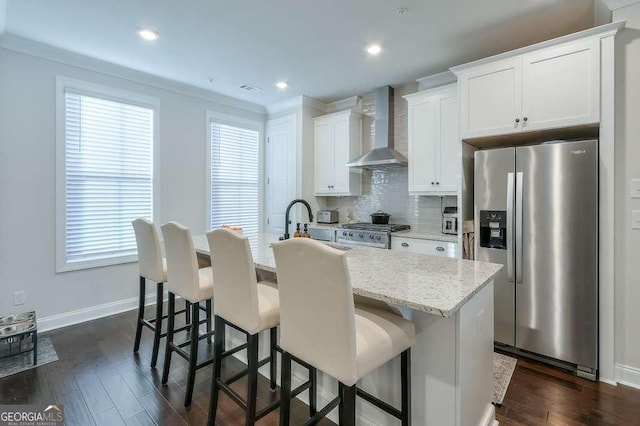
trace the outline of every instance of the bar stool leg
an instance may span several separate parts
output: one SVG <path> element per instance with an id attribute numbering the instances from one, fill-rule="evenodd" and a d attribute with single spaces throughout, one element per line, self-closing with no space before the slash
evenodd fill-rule
<path id="1" fill-rule="evenodd" d="M 355 426 L 356 414 L 355 408 L 356 402 L 356 385 L 348 386 L 342 385 L 341 401 L 342 407 L 342 417 L 340 421 L 340 426 Z"/>
<path id="2" fill-rule="evenodd" d="M 172 351 L 171 345 L 173 342 L 174 331 L 175 315 L 175 294 L 169 291 L 168 296 L 168 310 L 167 333 L 166 340 L 164 364 L 162 378 L 161 382 L 164 386 L 168 381 Z"/>
<path id="3" fill-rule="evenodd" d="M 190 333 L 191 315 L 191 303 L 185 300 L 185 322 L 187 326 L 186 333 L 188 334 Z"/>
<path id="4" fill-rule="evenodd" d="M 225 338 L 225 324 L 217 315 L 214 318 L 215 323 L 214 346 L 214 368 L 212 381 L 210 403 L 209 407 L 208 426 L 214 426 L 215 424 L 219 391 L 218 381 L 221 377 L 222 354 L 224 350 L 223 345 Z"/>
<path id="5" fill-rule="evenodd" d="M 32 333 L 33 349 L 33 364 L 34 366 L 37 365 L 37 343 L 38 339 L 37 334 L 37 330 L 34 330 L 33 335 Z"/>
<path id="6" fill-rule="evenodd" d="M 281 386 L 280 422 L 278 426 L 289 426 L 291 398 L 291 356 L 287 353 L 283 351 L 282 358 Z"/>
<path id="7" fill-rule="evenodd" d="M 338 411 L 338 415 L 339 419 L 338 424 L 339 426 L 343 425 L 344 413 L 344 400 L 343 396 L 344 392 L 343 390 L 344 386 L 341 382 L 338 382 L 338 396 L 340 397 Z"/>
<path id="8" fill-rule="evenodd" d="M 248 372 L 247 408 L 245 426 L 253 426 L 255 422 L 257 399 L 258 363 L 258 357 L 259 335 L 258 333 L 252 335 L 248 335 L 247 344 Z"/>
<path id="9" fill-rule="evenodd" d="M 144 277 L 140 275 L 139 280 L 139 301 L 138 314 L 136 326 L 136 332 L 133 352 L 137 353 L 139 349 L 142 329 L 142 322 L 144 318 L 145 300 L 145 287 L 146 281 Z"/>
<path id="10" fill-rule="evenodd" d="M 402 426 L 409 426 L 411 423 L 411 370 L 410 366 L 411 362 L 411 350 L 409 348 L 401 354 L 401 387 L 402 409 Z"/>
<path id="11" fill-rule="evenodd" d="M 277 382 L 276 384 L 277 378 L 277 327 L 270 328 L 270 386 L 272 391 L 276 390 Z"/>
<path id="12" fill-rule="evenodd" d="M 188 380 L 184 404 L 185 408 L 191 404 L 197 366 L 198 345 L 199 339 L 199 303 L 191 303 L 192 310 L 191 314 L 192 318 L 191 337 L 189 359 L 189 363 Z"/>
<path id="13" fill-rule="evenodd" d="M 154 325 L 155 326 L 153 348 L 151 362 L 151 368 L 155 368 L 157 361 L 160 342 L 162 332 L 163 314 L 163 283 L 157 283 L 156 310 L 156 319 Z"/>
<path id="14" fill-rule="evenodd" d="M 212 338 L 210 334 L 211 334 L 212 328 L 212 303 L 211 299 L 207 299 L 209 300 L 206 300 L 206 317 L 207 315 L 206 328 L 207 334 L 209 334 L 207 338 L 207 342 L 209 345 L 212 344 Z"/>
<path id="15" fill-rule="evenodd" d="M 317 410 L 317 368 L 309 368 L 309 380 L 310 384 L 309 393 L 309 412 L 311 418 L 316 414 Z"/>

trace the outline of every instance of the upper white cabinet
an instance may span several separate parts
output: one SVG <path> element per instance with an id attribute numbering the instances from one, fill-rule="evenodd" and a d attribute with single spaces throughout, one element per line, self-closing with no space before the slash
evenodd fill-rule
<path id="1" fill-rule="evenodd" d="M 359 195 L 361 191 L 361 174 L 359 170 L 345 166 L 350 160 L 360 155 L 361 149 L 361 115 L 349 110 L 314 118 L 314 184 L 316 196 L 348 196 Z"/>
<path id="2" fill-rule="evenodd" d="M 409 156 L 408 185 L 409 193 L 413 195 L 456 195 L 460 188 L 461 181 L 460 170 L 460 162 L 461 145 L 458 128 L 458 105 L 456 84 L 404 96 L 408 103 L 408 131 Z"/>
<path id="3" fill-rule="evenodd" d="M 522 102 L 523 130 L 532 130 L 599 123 L 599 100 L 600 74 L 599 65 L 600 57 L 599 40 L 590 39 L 566 45 L 550 48 L 523 56 Z"/>
<path id="4" fill-rule="evenodd" d="M 484 63 L 455 71 L 459 77 L 461 134 L 462 139 L 502 135 L 530 131 L 599 123 L 599 86 L 600 82 L 599 51 L 599 39 L 589 38 L 534 51 L 493 62 Z"/>

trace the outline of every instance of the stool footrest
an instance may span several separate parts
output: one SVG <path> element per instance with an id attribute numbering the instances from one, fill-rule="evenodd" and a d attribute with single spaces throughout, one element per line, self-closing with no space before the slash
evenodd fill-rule
<path id="1" fill-rule="evenodd" d="M 356 395 L 360 397 L 378 408 L 395 417 L 401 420 L 403 416 L 402 412 L 389 404 L 372 395 L 365 391 L 359 388 L 356 388 Z"/>
<path id="2" fill-rule="evenodd" d="M 309 426 L 314 425 L 322 419 L 327 416 L 329 412 L 330 412 L 334 409 L 339 406 L 340 402 L 340 397 L 338 396 L 332 400 L 323 408 L 319 411 L 306 422 L 305 422 L 303 426 Z"/>
<path id="3" fill-rule="evenodd" d="M 311 387 L 311 383 L 309 380 L 298 387 L 292 390 L 291 393 L 291 397 L 292 399 L 296 397 L 298 395 Z"/>
<path id="4" fill-rule="evenodd" d="M 246 411 L 247 409 L 247 405 L 243 399 L 232 389 L 225 383 L 220 380 L 216 380 L 218 385 L 220 389 L 221 390 L 226 394 L 244 410 Z"/>
<path id="5" fill-rule="evenodd" d="M 224 381 L 225 384 L 230 385 L 244 376 L 248 374 L 248 367 L 243 369 L 229 378 Z M 270 358 L 266 358 L 258 362 L 258 368 L 259 368 L 267 364 L 270 360 Z M 225 357 L 224 353 L 223 355 L 223 359 Z"/>
<path id="6" fill-rule="evenodd" d="M 223 353 L 223 357 L 224 357 L 235 354 L 236 353 L 247 348 L 248 344 L 246 343 L 245 343 L 238 346 L 224 352 Z"/>

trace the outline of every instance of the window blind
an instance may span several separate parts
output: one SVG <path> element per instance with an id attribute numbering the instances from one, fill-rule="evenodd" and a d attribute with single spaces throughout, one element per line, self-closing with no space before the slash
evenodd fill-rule
<path id="1" fill-rule="evenodd" d="M 152 219 L 153 189 L 153 109 L 131 104 L 93 97 L 67 90 L 64 95 L 65 103 L 65 180 L 66 220 L 65 239 L 66 263 L 70 263 L 136 255 L 136 242 L 131 222 L 138 217 Z"/>
<path id="2" fill-rule="evenodd" d="M 243 228 L 243 233 L 248 236 L 257 235 L 259 227 L 259 131 L 211 121 L 211 202 L 210 209 L 211 213 L 210 224 L 212 229 L 227 225 L 235 225 Z"/>

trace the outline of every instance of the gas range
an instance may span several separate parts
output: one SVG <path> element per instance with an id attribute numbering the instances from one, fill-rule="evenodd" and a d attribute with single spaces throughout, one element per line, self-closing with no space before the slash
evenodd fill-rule
<path id="1" fill-rule="evenodd" d="M 410 229 L 410 225 L 402 225 L 394 224 L 382 225 L 367 223 L 357 223 L 355 224 L 346 224 L 342 225 L 342 229 L 338 229 L 336 233 L 336 242 L 344 244 L 348 244 L 361 246 L 365 246 L 377 248 L 390 249 L 391 232 L 406 230 Z"/>

